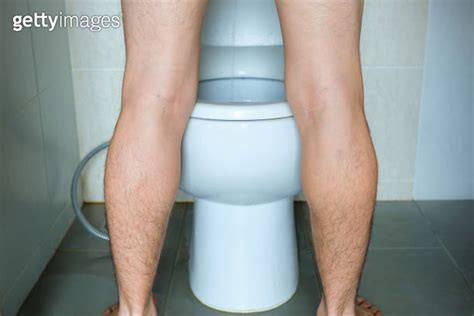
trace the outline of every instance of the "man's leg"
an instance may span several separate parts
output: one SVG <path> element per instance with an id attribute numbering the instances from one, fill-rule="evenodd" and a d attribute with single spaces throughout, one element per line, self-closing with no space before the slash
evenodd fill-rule
<path id="1" fill-rule="evenodd" d="M 311 210 L 311 224 L 316 256 L 321 277 L 324 295 L 318 310 L 318 315 L 374 315 L 376 308 L 369 308 L 368 302 L 356 307 L 356 292 L 367 248 L 376 193 L 377 173 L 377 162 L 364 113 L 363 100 L 363 87 L 359 51 L 359 40 L 363 3 L 358 0 L 291 1 L 277 0 L 285 47 L 285 73 L 287 97 L 295 116 L 302 141 L 302 185 Z"/>
<path id="2" fill-rule="evenodd" d="M 151 291 L 170 212 L 179 185 L 181 140 L 189 116 L 194 105 L 197 92 L 200 28 L 207 1 L 199 0 L 192 1 L 122 0 L 126 46 L 126 64 L 122 92 L 122 108 L 107 157 L 105 187 L 107 218 L 119 294 L 119 308 L 106 313 L 122 315 L 155 315 Z"/>

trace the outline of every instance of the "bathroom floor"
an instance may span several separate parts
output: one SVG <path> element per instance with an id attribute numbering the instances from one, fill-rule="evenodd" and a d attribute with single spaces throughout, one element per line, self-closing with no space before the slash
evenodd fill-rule
<path id="1" fill-rule="evenodd" d="M 359 292 L 380 307 L 386 315 L 409 315 L 472 316 L 474 311 L 474 201 L 398 201 L 377 203 L 371 242 Z M 89 236 L 79 224 L 75 221 L 46 269 L 20 310 L 18 315 L 52 316 L 87 315 L 100 315 L 103 309 L 117 300 L 112 264 L 108 244 Z M 194 297 L 188 285 L 187 265 L 192 211 L 192 203 L 177 203 L 173 210 L 157 275 L 153 290 L 158 299 L 158 308 L 161 316 L 204 316 L 233 315 L 212 310 L 200 304 Z M 260 316 L 313 316 L 320 297 L 320 290 L 314 268 L 308 221 L 308 209 L 305 203 L 297 202 L 295 206 L 298 240 L 300 272 L 299 286 L 296 294 L 289 302 L 272 311 L 254 314 Z M 96 226 L 104 227 L 103 204 L 91 204 L 84 207 L 84 211 Z"/>

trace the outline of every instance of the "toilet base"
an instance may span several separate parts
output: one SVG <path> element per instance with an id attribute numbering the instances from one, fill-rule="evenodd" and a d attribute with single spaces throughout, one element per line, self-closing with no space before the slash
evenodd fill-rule
<path id="1" fill-rule="evenodd" d="M 215 309 L 229 312 L 246 313 L 269 310 L 287 302 L 296 291 L 298 279 L 298 267 L 296 237 L 293 208 L 293 197 L 263 204 L 251 205 L 231 205 L 200 199 L 195 200 L 193 224 L 190 251 L 189 271 L 191 288 L 195 296 L 204 304 Z"/>

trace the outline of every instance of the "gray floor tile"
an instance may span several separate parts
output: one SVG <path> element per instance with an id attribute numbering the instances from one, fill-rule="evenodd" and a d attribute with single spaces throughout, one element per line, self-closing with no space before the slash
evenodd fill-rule
<path id="1" fill-rule="evenodd" d="M 187 270 L 187 264 L 188 256 L 187 249 L 183 247 L 179 251 L 178 258 L 170 288 L 166 305 L 165 316 L 216 316 L 229 315 L 229 314 L 216 311 L 205 306 L 198 302 L 194 296 L 190 288 Z"/>
<path id="2" fill-rule="evenodd" d="M 97 239 L 89 235 L 76 220 L 61 245 L 60 250 L 56 253 L 20 310 L 19 315 L 29 315 L 42 316 L 59 315 L 63 316 L 76 315 L 99 315 L 103 309 L 117 301 L 117 294 L 111 257 L 109 251 L 108 243 Z M 190 204 L 177 203 L 173 208 L 168 226 L 167 233 L 154 284 L 153 291 L 157 297 L 159 310 L 163 310 L 174 265 L 185 212 Z M 96 227 L 102 227 L 105 223 L 103 204 L 87 204 L 84 213 Z"/>
<path id="3" fill-rule="evenodd" d="M 97 238 L 88 233 L 79 221 L 76 219 L 67 233 L 59 247 L 60 250 L 100 250 L 109 251 L 109 242 Z M 106 232 L 105 204 L 101 203 L 96 203 L 92 204 L 84 204 L 82 211 L 84 215 L 90 222 L 96 228 Z M 176 226 L 175 222 L 183 220 L 184 210 L 191 203 L 176 203 L 172 211 L 170 218 L 169 226 L 172 230 Z"/>
<path id="4" fill-rule="evenodd" d="M 474 300 L 472 293 L 460 274 L 443 249 L 391 249 L 387 250 L 370 249 L 363 275 L 359 293 L 381 308 L 385 315 L 442 316 L 472 316 Z"/>
<path id="5" fill-rule="evenodd" d="M 111 259 L 109 253 L 103 252 L 64 251 L 56 254 L 23 305 L 18 315 L 52 316 L 93 315 L 99 315 L 105 307 L 115 302 L 117 297 Z"/>
<path id="6" fill-rule="evenodd" d="M 299 250 L 299 281 L 297 291 L 291 300 L 285 304 L 273 310 L 260 313 L 255 313 L 255 315 L 262 316 L 287 316 L 291 315 L 306 316 L 314 316 L 321 297 L 321 293 L 316 278 L 312 252 Z"/>
<path id="7" fill-rule="evenodd" d="M 158 266 L 156 278 L 153 286 L 153 290 L 158 302 L 158 310 L 160 311 L 164 310 L 168 294 L 170 284 L 176 261 L 176 258 L 182 233 L 182 228 L 185 214 L 187 209 L 191 207 L 191 203 L 180 203 L 175 205 L 172 211 L 168 225 L 165 241 L 160 257 L 160 261 Z"/>
<path id="8" fill-rule="evenodd" d="M 474 200 L 465 201 L 416 201 L 422 212 L 430 221 L 435 232 L 441 239 L 448 249 L 474 249 Z"/>
<path id="9" fill-rule="evenodd" d="M 297 228 L 296 232 L 297 234 L 297 242 L 299 250 L 312 250 L 312 245 L 309 226 L 309 213 L 308 215 L 309 209 L 307 203 L 301 202 L 296 202 L 294 207 L 295 211 L 295 224 Z"/>
<path id="10" fill-rule="evenodd" d="M 59 247 L 62 250 L 98 250 L 109 251 L 109 245 L 108 241 L 101 240 L 89 234 L 79 221 L 76 219 L 69 230 Z M 85 204 L 82 210 L 84 215 L 94 227 L 105 232 L 105 226 L 106 222 L 105 217 L 105 209 L 104 204 Z"/>
<path id="11" fill-rule="evenodd" d="M 428 222 L 420 212 L 413 201 L 386 201 L 384 202 L 377 202 L 374 215 L 373 223 L 373 227 L 370 245 L 371 248 L 408 248 L 431 247 L 441 247 Z"/>
<path id="12" fill-rule="evenodd" d="M 452 256 L 464 277 L 469 284 L 474 294 L 474 249 L 455 249 L 450 251 L 451 256 Z"/>
<path id="13" fill-rule="evenodd" d="M 386 315 L 436 315 L 440 316 L 463 315 L 472 315 L 474 303 L 473 292 L 467 283 L 473 284 L 473 250 L 468 240 L 472 236 L 469 224 L 472 202 L 420 202 L 422 213 L 416 211 L 411 202 L 388 202 L 378 203 L 374 224 L 374 233 L 359 293 L 381 307 Z M 108 244 L 89 236 L 79 224 L 75 223 L 61 245 L 60 249 L 50 263 L 20 311 L 19 315 L 62 315 L 98 315 L 106 306 L 115 302 L 117 297 L 111 260 L 108 250 Z M 192 220 L 191 204 L 179 204 L 173 209 L 153 291 L 158 297 L 160 312 L 164 311 L 167 316 L 198 316 L 231 315 L 207 308 L 195 299 L 189 287 L 187 271 L 188 250 L 187 243 L 189 239 Z M 302 316 L 314 314 L 320 295 L 313 259 L 307 203 L 296 203 L 295 214 L 300 265 L 300 275 L 298 291 L 289 302 L 274 310 L 255 314 L 264 316 L 289 315 Z M 103 216 L 103 205 L 87 206 L 85 211 L 93 223 L 99 227 L 105 223 Z M 444 248 L 440 248 L 430 231 L 434 230 L 448 247 L 452 260 Z"/>
<path id="14" fill-rule="evenodd" d="M 274 310 L 260 313 L 255 313 L 255 315 L 269 316 L 286 315 L 310 316 L 314 315 L 318 303 L 320 299 L 320 291 L 318 287 L 314 269 L 313 257 L 304 233 L 305 228 L 304 215 L 304 209 L 297 208 L 296 218 L 298 239 L 299 255 L 299 266 L 300 270 L 298 287 L 297 291 L 291 300 L 285 304 Z M 190 288 L 187 268 L 187 264 L 189 256 L 188 249 L 191 225 L 192 223 L 192 212 L 188 212 L 185 219 L 185 229 L 184 238 L 180 247 L 174 274 L 168 297 L 166 308 L 166 316 L 210 316 L 231 315 L 231 314 L 214 310 L 203 305 L 195 298 Z"/>
<path id="15" fill-rule="evenodd" d="M 370 244 L 370 248 L 437 248 L 441 247 L 426 218 L 422 215 L 413 201 L 379 201 L 376 205 L 374 216 L 372 234 Z M 304 210 L 306 218 L 302 219 L 307 223 L 307 232 L 309 247 L 311 247 L 311 235 L 309 223 L 309 209 L 306 203 L 297 203 L 296 210 L 300 209 Z"/>

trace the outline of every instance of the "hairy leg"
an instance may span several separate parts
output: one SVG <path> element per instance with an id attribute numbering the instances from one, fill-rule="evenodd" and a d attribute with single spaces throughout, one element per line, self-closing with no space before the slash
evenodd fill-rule
<path id="1" fill-rule="evenodd" d="M 111 246 L 119 294 L 119 315 L 152 315 L 156 313 L 152 302 L 151 291 L 171 208 L 179 185 L 181 141 L 188 118 L 193 108 L 197 92 L 200 28 L 207 1 L 196 0 L 192 1 L 122 0 L 126 46 L 126 64 L 122 90 L 122 106 L 107 157 L 105 183 L 107 218 L 111 241 Z"/>
<path id="2" fill-rule="evenodd" d="M 302 185 L 311 210 L 311 227 L 324 294 L 317 315 L 374 315 L 375 309 L 356 307 L 356 292 L 367 249 L 376 192 L 377 174 L 377 163 L 364 112 L 363 91 L 359 50 L 360 29 L 363 3 L 358 0 L 339 0 L 295 1 L 277 0 L 285 48 L 285 76 L 287 96 L 297 121 L 302 143 Z"/>

